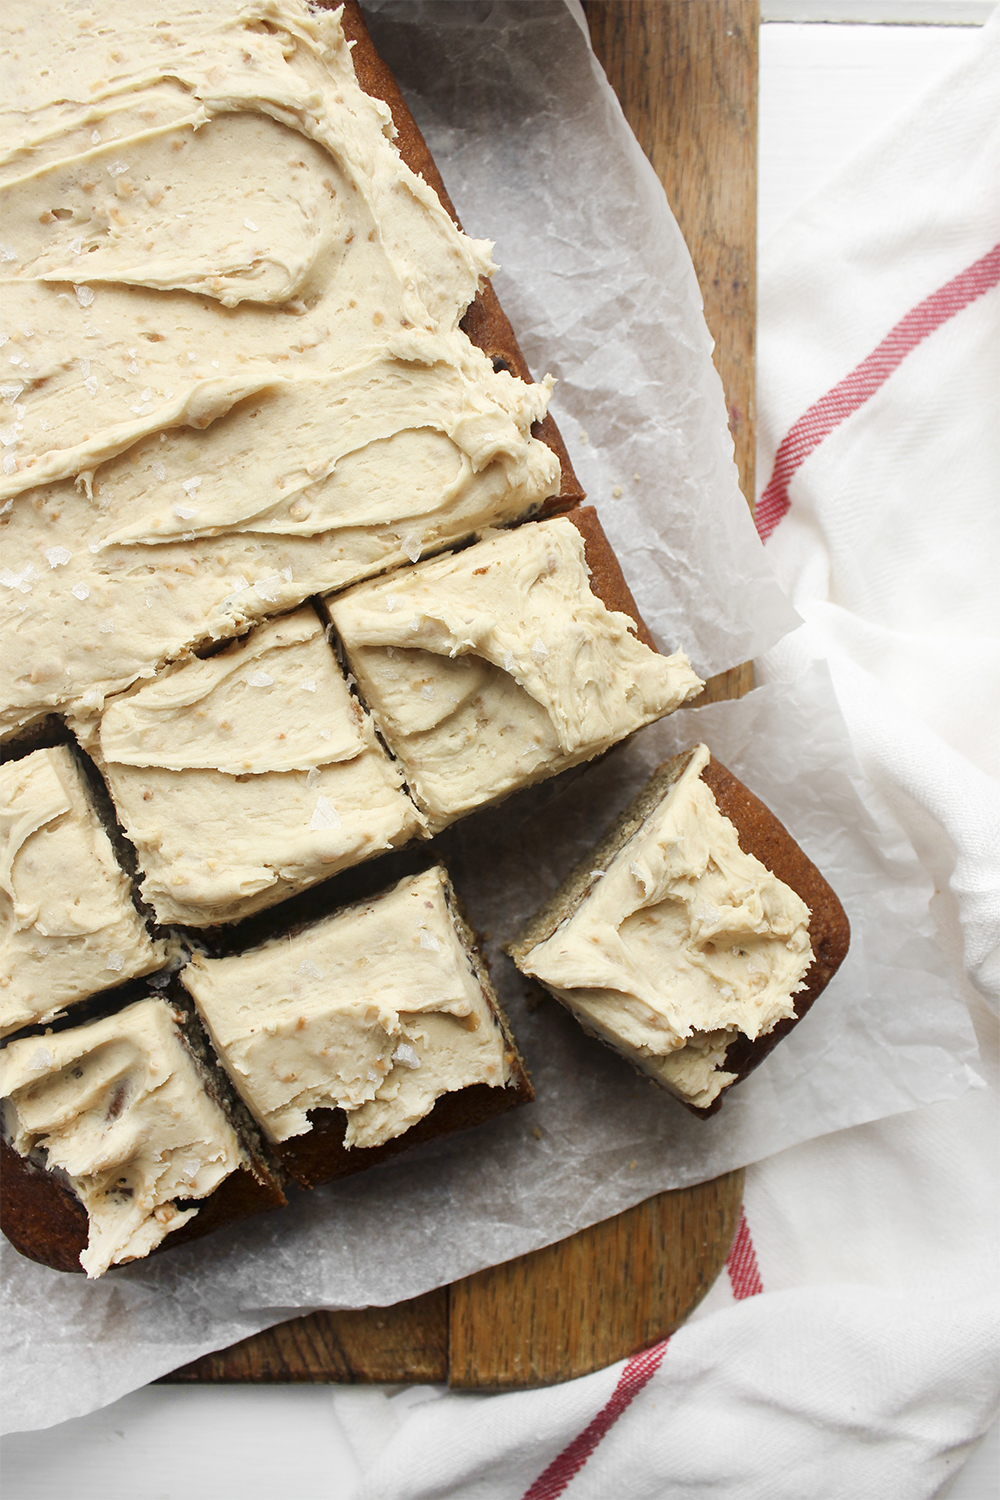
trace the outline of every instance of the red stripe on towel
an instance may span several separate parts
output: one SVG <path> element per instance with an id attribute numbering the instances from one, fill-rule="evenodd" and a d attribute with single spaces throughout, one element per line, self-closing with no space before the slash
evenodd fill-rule
<path id="1" fill-rule="evenodd" d="M 655 1373 L 663 1359 L 669 1340 L 665 1339 L 656 1345 L 632 1357 L 626 1362 L 612 1396 L 587 1426 L 549 1465 L 524 1494 L 523 1500 L 556 1500 L 583 1466 L 610 1428 Z"/>
<path id="2" fill-rule="evenodd" d="M 863 404 L 884 384 L 910 351 L 935 330 L 1000 281 L 1000 244 L 908 312 L 866 359 L 798 419 L 777 448 L 771 477 L 758 503 L 755 518 L 761 539 L 766 541 L 789 508 L 788 486 L 797 469 L 830 433 Z"/>
<path id="3" fill-rule="evenodd" d="M 522 1500 L 556 1500 L 583 1466 L 614 1423 L 655 1373 L 664 1357 L 670 1339 L 665 1339 L 656 1345 L 632 1357 L 626 1362 L 612 1396 L 586 1427 L 548 1466 L 523 1495 Z M 763 1286 L 745 1213 L 741 1210 L 737 1231 L 726 1262 L 734 1297 L 739 1300 L 762 1293 Z"/>
<path id="4" fill-rule="evenodd" d="M 738 1227 L 726 1263 L 734 1297 L 738 1300 L 761 1294 L 763 1286 L 745 1212 L 741 1209 Z"/>

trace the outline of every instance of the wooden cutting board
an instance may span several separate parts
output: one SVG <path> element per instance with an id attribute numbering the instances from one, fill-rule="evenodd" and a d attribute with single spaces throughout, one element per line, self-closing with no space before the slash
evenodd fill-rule
<path id="1" fill-rule="evenodd" d="M 310 1314 L 262 1332 L 224 1351 L 206 1356 L 165 1378 L 171 1382 L 449 1382 L 457 1388 L 513 1389 L 552 1383 L 599 1369 L 658 1340 L 684 1321 L 720 1273 L 735 1232 L 742 1196 L 742 1171 L 694 1187 L 667 1192 L 558 1243 L 392 1307 Z M 743 492 L 753 496 L 758 31 L 760 0 L 583 0 L 595 50 L 619 96 L 625 115 L 661 180 L 693 256 L 726 395 Z M 748 665 L 711 679 L 702 701 L 739 696 L 753 684 Z"/>

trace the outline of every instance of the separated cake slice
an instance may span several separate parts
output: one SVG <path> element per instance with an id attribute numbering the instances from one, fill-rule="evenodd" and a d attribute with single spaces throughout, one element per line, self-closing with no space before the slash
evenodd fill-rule
<path id="1" fill-rule="evenodd" d="M 180 975 L 234 1084 L 289 1172 L 305 1186 L 370 1165 L 378 1150 L 475 1123 L 532 1095 L 523 1067 L 444 868 L 436 866 L 307 927 L 244 952 L 219 959 L 196 953 Z M 441 1115 L 434 1107 L 443 1096 L 460 1098 L 462 1105 Z M 416 1136 L 413 1129 L 422 1121 L 429 1127 Z"/>
<path id="2" fill-rule="evenodd" d="M 0 1091 L 4 1112 L 3 1231 L 20 1251 L 57 1269 L 83 1269 L 93 1278 L 112 1266 L 143 1257 L 202 1213 L 200 1202 L 214 1196 L 234 1174 L 240 1179 L 224 1201 L 226 1220 L 285 1201 L 276 1184 L 255 1167 L 222 1106 L 207 1090 L 205 1073 L 180 1034 L 178 1014 L 162 999 L 147 997 L 104 1019 L 10 1042 L 0 1054 Z"/>
<path id="3" fill-rule="evenodd" d="M 68 1005 L 157 969 L 166 962 L 166 944 L 151 939 L 132 899 L 131 888 L 91 798 L 82 772 L 69 746 L 40 749 L 0 768 L 0 915 L 2 922 L 0 988 L 0 1036 L 27 1025 L 53 1020 Z"/>
<path id="4" fill-rule="evenodd" d="M 422 833 L 423 819 L 402 788 L 402 777 L 377 740 L 371 721 L 347 686 L 315 611 L 307 607 L 262 625 L 243 640 L 206 660 L 191 660 L 109 702 L 100 719 L 80 726 L 87 748 L 104 774 L 115 806 L 144 872 L 141 891 L 161 922 L 205 926 L 242 917 Z"/>
<path id="5" fill-rule="evenodd" d="M 591 585 L 617 584 L 622 601 L 631 601 L 612 552 L 592 511 L 584 510 L 587 539 L 572 514 L 520 526 L 455 553 L 328 598 L 327 604 L 347 659 L 383 738 L 399 761 L 411 793 L 435 831 L 464 814 L 598 754 L 695 695 L 702 685 L 682 651 L 665 658 L 636 636 L 640 623 L 612 597 L 610 608 Z"/>
<path id="6" fill-rule="evenodd" d="M 698 1113 L 710 1114 L 721 1105 L 723 1092 L 751 1072 L 814 1002 L 848 952 L 848 921 L 832 889 L 773 814 L 700 745 L 663 765 L 601 842 L 579 865 L 508 949 L 523 973 L 540 981 L 585 1027 Z"/>

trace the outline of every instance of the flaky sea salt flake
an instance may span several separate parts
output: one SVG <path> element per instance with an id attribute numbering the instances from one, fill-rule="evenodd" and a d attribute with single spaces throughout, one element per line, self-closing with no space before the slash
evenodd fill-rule
<path id="1" fill-rule="evenodd" d="M 433 934 L 422 928 L 419 937 L 419 944 L 422 949 L 429 951 L 436 952 L 440 952 L 440 945 L 438 940 Z"/>
<path id="2" fill-rule="evenodd" d="M 274 573 L 254 581 L 253 586 L 254 590 L 261 599 L 269 603 L 277 602 L 280 596 L 282 579 L 280 573 Z"/>
<path id="3" fill-rule="evenodd" d="M 420 1058 L 413 1047 L 404 1042 L 399 1044 L 392 1056 L 393 1063 L 398 1063 L 410 1069 L 418 1069 L 421 1065 Z"/>
<path id="4" fill-rule="evenodd" d="M 35 570 L 33 564 L 29 564 L 19 573 L 15 573 L 7 567 L 0 568 L 0 583 L 5 587 L 23 593 L 31 592 L 31 580 L 35 574 Z"/>
<path id="5" fill-rule="evenodd" d="M 81 307 L 86 308 L 92 305 L 95 299 L 95 292 L 88 286 L 80 284 L 74 284 L 73 290 Z"/>
<path id="6" fill-rule="evenodd" d="M 46 550 L 45 555 L 51 569 L 68 564 L 72 557 L 70 550 L 61 546 L 55 546 Z"/>
<path id="7" fill-rule="evenodd" d="M 321 794 L 317 799 L 316 806 L 309 824 L 310 831 L 318 831 L 326 829 L 336 830 L 341 826 L 342 820 L 332 803 Z"/>
<path id="8" fill-rule="evenodd" d="M 247 685 L 253 687 L 267 687 L 274 684 L 275 679 L 263 669 L 259 669 L 249 673 L 245 679 Z"/>

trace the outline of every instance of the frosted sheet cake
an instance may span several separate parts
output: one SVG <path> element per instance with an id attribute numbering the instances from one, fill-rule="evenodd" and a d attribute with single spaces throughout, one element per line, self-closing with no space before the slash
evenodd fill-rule
<path id="1" fill-rule="evenodd" d="M 490 286 L 491 246 L 462 235 L 416 127 L 367 39 L 356 5 L 328 14 L 289 0 L 136 6 L 123 15 L 98 0 L 60 14 L 59 101 L 50 85 L 53 28 L 22 2 L 8 13 L 15 78 L 4 118 L 13 143 L 0 172 L 5 214 L 0 260 L 5 319 L 0 625 L 9 646 L 0 724 L 22 766 L 26 736 L 55 714 L 68 723 L 105 777 L 119 821 L 138 852 L 141 893 L 161 923 L 218 929 L 275 903 L 284 946 L 313 942 L 280 915 L 290 894 L 603 749 L 699 690 L 685 658 L 656 656 L 607 546 L 589 521 L 536 520 L 581 498 L 546 409 L 552 381 L 532 382 Z M 308 1128 L 283 1136 L 230 1054 L 248 1042 L 211 1018 L 205 975 L 246 975 L 275 956 L 252 947 L 215 959 L 188 933 L 186 977 L 238 1085 L 226 1104 L 242 1148 L 255 1141 L 257 1172 L 231 1171 L 162 1242 L 173 1243 L 281 1198 L 283 1182 L 310 1186 L 531 1097 L 530 1085 L 446 879 L 438 874 L 447 941 L 434 929 L 435 951 L 467 969 L 464 999 L 374 1008 L 356 1059 L 370 1062 L 353 1093 L 309 1063 Z M 433 568 L 459 581 L 450 616 L 419 610 L 442 637 L 420 641 L 442 683 L 405 670 L 422 705 L 459 670 L 488 677 L 485 747 L 498 752 L 511 696 L 536 748 L 491 779 L 473 756 L 475 786 L 456 798 L 425 789 L 410 731 L 393 741 L 386 686 L 352 650 L 348 600 L 419 589 Z M 4 1222 L 18 1226 L 19 1249 L 64 1268 L 83 1212 L 22 1133 L 5 1142 Z M 329 1004 L 323 965 L 312 957 L 290 990 L 270 975 L 275 1036 L 289 1003 L 300 1001 L 307 1033 Z M 543 548 L 538 593 L 573 578 L 543 635 L 530 609 L 504 645 L 526 560 Z M 494 627 L 464 651 L 466 573 L 495 587 Z M 314 611 L 319 597 L 339 624 L 359 682 L 341 676 Z M 170 1000 L 212 1067 L 215 1055 L 175 979 Z M 109 1025 L 125 1014 L 120 997 L 97 996 L 82 1027 Z M 437 1077 L 457 1038 L 464 1048 L 457 1072 Z M 567 678 L 587 658 L 578 693 L 565 692 Z"/>

